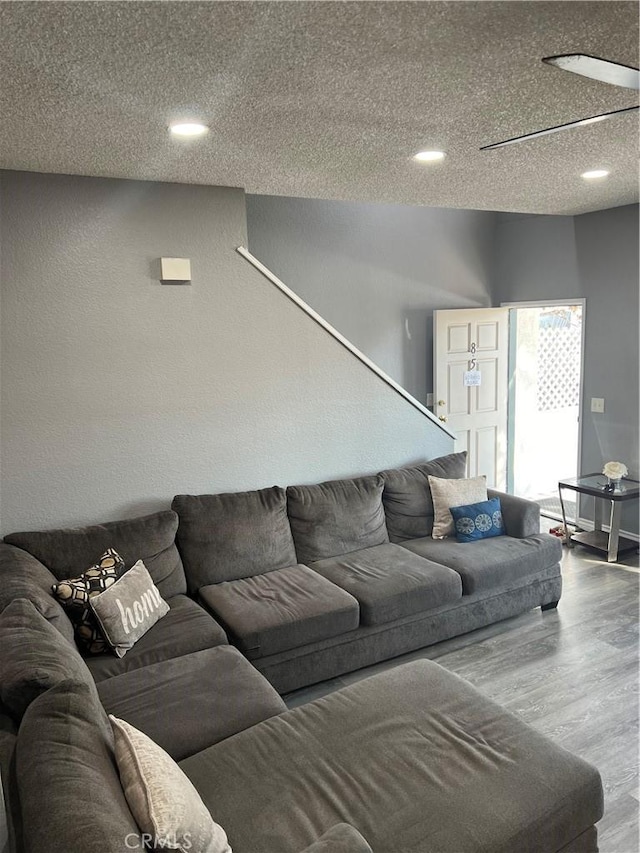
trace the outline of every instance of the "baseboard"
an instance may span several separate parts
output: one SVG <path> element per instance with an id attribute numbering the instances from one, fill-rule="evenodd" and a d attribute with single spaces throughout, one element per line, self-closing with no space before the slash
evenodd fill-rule
<path id="1" fill-rule="evenodd" d="M 590 531 L 594 530 L 594 525 L 593 521 L 585 518 L 579 517 L 577 522 L 579 529 Z M 640 534 L 620 529 L 620 536 L 640 543 Z M 608 533 L 610 530 L 610 525 L 603 524 L 602 529 Z M 571 527 L 571 521 L 566 523 Z"/>

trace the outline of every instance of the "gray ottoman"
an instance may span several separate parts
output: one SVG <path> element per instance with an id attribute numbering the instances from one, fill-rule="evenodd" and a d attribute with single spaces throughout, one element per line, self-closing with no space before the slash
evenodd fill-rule
<path id="1" fill-rule="evenodd" d="M 603 793 L 597 769 L 560 747 L 435 663 L 422 661 L 404 665 L 267 720 L 180 762 L 215 818 L 225 828 L 234 853 L 298 853 L 338 822 L 355 826 L 376 853 L 544 853 L 597 850 L 595 823 L 603 814 Z"/>

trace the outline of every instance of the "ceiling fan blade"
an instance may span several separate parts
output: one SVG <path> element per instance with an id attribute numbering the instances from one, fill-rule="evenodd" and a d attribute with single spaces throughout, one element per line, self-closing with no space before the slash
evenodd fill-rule
<path id="1" fill-rule="evenodd" d="M 550 65 L 596 80 L 617 86 L 638 90 L 640 89 L 640 71 L 633 67 L 583 54 L 568 54 L 542 58 L 542 61 Z"/>
<path id="2" fill-rule="evenodd" d="M 584 126 L 605 120 L 617 115 L 640 109 L 639 105 L 625 108 L 570 122 L 519 136 L 481 147 L 479 150 L 489 150 L 540 137 L 575 127 Z"/>

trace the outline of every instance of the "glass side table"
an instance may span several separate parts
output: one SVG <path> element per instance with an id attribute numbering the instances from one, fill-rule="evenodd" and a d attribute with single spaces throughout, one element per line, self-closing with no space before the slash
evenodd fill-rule
<path id="1" fill-rule="evenodd" d="M 606 476 L 602 474 L 589 474 L 584 476 L 559 481 L 558 486 L 562 517 L 565 534 L 565 544 L 569 547 L 576 542 L 606 553 L 608 562 L 616 562 L 619 554 L 639 548 L 638 543 L 619 535 L 622 501 L 637 500 L 640 495 L 640 482 L 627 478 L 620 480 L 612 491 L 609 487 Z M 579 494 L 594 496 L 594 531 L 577 531 L 570 535 L 567 526 L 565 508 L 563 500 L 563 489 L 571 490 Z M 605 501 L 610 502 L 610 534 L 602 531 L 603 507 Z"/>

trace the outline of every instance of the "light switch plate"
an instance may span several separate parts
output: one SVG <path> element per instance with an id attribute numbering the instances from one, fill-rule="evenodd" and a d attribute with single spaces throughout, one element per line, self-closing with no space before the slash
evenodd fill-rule
<path id="1" fill-rule="evenodd" d="M 190 283 L 191 279 L 191 274 L 190 259 L 186 258 L 170 258 L 164 257 L 160 259 L 161 275 L 161 281 L 164 283 Z"/>
<path id="2" fill-rule="evenodd" d="M 597 398 L 593 397 L 595 398 L 591 398 L 591 412 L 596 413 L 604 413 L 605 409 L 605 402 L 604 398 Z"/>

